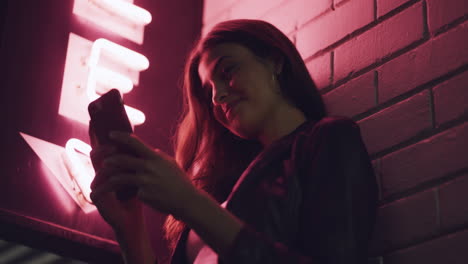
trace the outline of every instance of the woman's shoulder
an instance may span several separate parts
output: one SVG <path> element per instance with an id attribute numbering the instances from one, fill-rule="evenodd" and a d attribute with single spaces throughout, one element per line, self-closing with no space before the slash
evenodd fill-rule
<path id="1" fill-rule="evenodd" d="M 319 124 L 327 126 L 348 125 L 357 125 L 355 121 L 352 119 L 348 117 L 344 116 L 335 115 L 333 116 L 327 116 L 321 119 L 317 124 Z"/>
<path id="2" fill-rule="evenodd" d="M 326 116 L 318 121 L 312 121 L 308 123 L 305 127 L 302 134 L 310 135 L 314 134 L 339 132 L 342 131 L 349 131 L 355 129 L 359 130 L 359 126 L 354 120 L 348 117 L 335 115 L 336 116 Z"/>
<path id="3" fill-rule="evenodd" d="M 315 163 L 311 162 L 311 158 L 319 158 L 319 153 L 326 155 L 335 155 L 340 148 L 349 146 L 351 142 L 360 142 L 361 140 L 360 130 L 358 124 L 350 118 L 343 116 L 326 116 L 320 120 L 305 127 L 295 141 L 292 148 L 292 156 L 297 162 L 301 168 L 310 166 Z"/>

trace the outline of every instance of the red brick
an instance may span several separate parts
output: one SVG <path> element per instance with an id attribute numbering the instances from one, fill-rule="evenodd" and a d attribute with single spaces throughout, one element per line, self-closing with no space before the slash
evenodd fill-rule
<path id="1" fill-rule="evenodd" d="M 465 45 L 468 43 L 468 22 L 465 23 L 435 38 L 413 50 L 402 55 L 385 64 L 378 69 L 379 73 L 379 102 L 384 102 L 394 97 L 411 90 L 416 87 L 434 79 L 463 65 L 468 63 L 468 50 Z"/>
<path id="2" fill-rule="evenodd" d="M 440 186 L 439 194 L 440 216 L 442 229 L 448 230 L 449 229 L 453 229 L 462 226 L 468 222 L 468 191 L 468 175 L 464 175 L 464 176 L 456 179 L 450 182 Z"/>
<path id="3" fill-rule="evenodd" d="M 330 9 L 331 0 L 316 0 L 312 1 L 308 0 L 289 0 L 272 9 L 260 18 L 267 21 L 276 26 L 285 33 L 289 34 L 299 26 L 303 25 L 307 21 Z"/>
<path id="4" fill-rule="evenodd" d="M 435 114 L 436 124 L 439 125 L 450 120 L 460 117 L 463 115 L 468 115 L 468 71 L 465 72 L 433 88 L 434 94 L 434 100 Z"/>
<path id="5" fill-rule="evenodd" d="M 306 0 L 301 0 L 298 2 L 302 5 L 299 6 L 294 14 L 297 16 L 298 24 L 298 28 L 302 26 L 307 22 L 328 11 L 331 11 L 331 4 L 332 0 L 312 0 L 314 1 Z M 288 0 L 289 3 L 290 0 Z"/>
<path id="6" fill-rule="evenodd" d="M 426 90 L 420 93 L 381 111 L 359 122 L 364 140 L 369 152 L 373 154 L 388 148 L 413 137 L 422 131 L 431 128 L 431 117 L 429 99 L 429 92 Z"/>
<path id="7" fill-rule="evenodd" d="M 364 33 L 347 42 L 335 50 L 335 82 L 344 78 L 351 74 L 364 68 L 372 64 L 394 52 L 398 51 L 423 38 L 424 25 L 423 24 L 423 13 L 422 4 L 419 2 L 395 16 L 387 20 Z"/>
<path id="8" fill-rule="evenodd" d="M 405 3 L 411 1 L 409 0 L 377 0 L 377 16 L 380 17 L 384 15 L 398 7 Z"/>
<path id="9" fill-rule="evenodd" d="M 214 24 L 212 20 L 218 20 L 217 17 L 231 7 L 237 0 L 225 0 L 221 1 L 217 0 L 204 0 L 203 9 L 204 7 L 203 14 L 203 23 L 206 24 Z"/>
<path id="10" fill-rule="evenodd" d="M 232 7 L 231 12 L 231 18 L 234 19 L 242 18 L 253 19 L 257 19 L 268 12 L 271 9 L 279 5 L 283 0 L 237 0 L 236 4 Z"/>
<path id="11" fill-rule="evenodd" d="M 467 248 L 468 242 L 468 230 L 462 230 L 462 231 L 452 234 L 433 240 L 417 245 L 416 246 L 398 251 L 384 258 L 384 264 L 413 264 L 417 263 L 430 264 L 466 264 L 468 259 L 468 252 Z"/>
<path id="12" fill-rule="evenodd" d="M 428 18 L 428 23 L 430 31 L 433 34 L 437 32 L 441 27 L 447 24 L 468 13 L 468 1 L 464 0 L 427 0 Z"/>
<path id="13" fill-rule="evenodd" d="M 331 55 L 332 54 L 328 53 L 324 55 L 307 62 L 306 65 L 312 78 L 319 89 L 321 89 L 330 85 L 331 83 Z"/>
<path id="14" fill-rule="evenodd" d="M 294 6 L 300 1 L 296 0 L 286 2 L 279 6 L 272 9 L 265 14 L 259 19 L 261 19 L 270 23 L 274 25 L 279 29 L 285 34 L 290 34 L 296 29 L 297 25 L 297 16 L 285 15 L 286 14 L 294 14 L 298 10 L 298 6 Z"/>
<path id="15" fill-rule="evenodd" d="M 443 132 L 386 156 L 382 157 L 381 163 L 382 179 L 382 195 L 385 197 L 396 192 L 402 191 L 419 185 L 422 183 L 442 177 L 448 174 L 466 167 L 468 163 L 468 155 L 466 155 L 468 147 L 468 121 L 463 124 Z"/>
<path id="16" fill-rule="evenodd" d="M 334 7 L 338 7 L 343 4 L 347 1 L 352 1 L 350 0 L 333 0 L 333 3 Z"/>
<path id="17" fill-rule="evenodd" d="M 297 32 L 297 46 L 303 58 L 306 59 L 312 55 L 336 42 L 352 32 L 372 22 L 374 18 L 373 11 L 373 0 L 351 0 L 353 1 L 348 1 L 334 11 L 326 13 L 322 16 L 314 20 L 307 24 Z"/>
<path id="18" fill-rule="evenodd" d="M 372 71 L 348 82 L 324 95 L 324 99 L 329 111 L 333 115 L 341 115 L 351 117 L 366 111 L 375 106 L 375 104 L 374 72 Z"/>
<path id="19" fill-rule="evenodd" d="M 371 245 L 371 249 L 372 255 L 379 255 L 383 252 L 387 252 L 393 249 L 402 247 L 412 242 L 424 240 L 437 232 L 437 217 L 436 198 L 434 190 L 428 190 L 397 201 L 379 208 L 375 230 Z"/>

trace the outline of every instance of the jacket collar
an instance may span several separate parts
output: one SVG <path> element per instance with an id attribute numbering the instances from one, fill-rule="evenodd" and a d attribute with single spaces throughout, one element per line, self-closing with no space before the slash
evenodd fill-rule
<path id="1" fill-rule="evenodd" d="M 303 131 L 315 125 L 316 121 L 311 120 L 307 120 L 291 132 L 279 139 L 273 142 L 261 151 L 248 166 L 237 181 L 227 199 L 226 209 L 231 209 L 231 201 L 237 197 L 239 193 L 241 193 L 250 186 L 255 186 L 262 176 L 261 171 L 272 164 L 275 160 L 279 161 L 291 153 L 289 151 L 293 145 L 298 135 Z"/>

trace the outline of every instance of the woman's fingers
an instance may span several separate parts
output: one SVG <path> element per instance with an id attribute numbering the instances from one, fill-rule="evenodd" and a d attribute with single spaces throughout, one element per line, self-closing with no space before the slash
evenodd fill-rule
<path id="1" fill-rule="evenodd" d="M 139 181 L 137 175 L 133 174 L 120 173 L 114 175 L 106 180 L 102 180 L 99 184 L 94 184 L 90 196 L 93 203 L 102 196 L 114 192 L 119 189 L 123 186 L 134 185 L 138 185 Z"/>
<path id="2" fill-rule="evenodd" d="M 92 191 L 93 191 L 99 187 L 106 184 L 111 183 L 115 185 L 127 185 L 125 184 L 134 185 L 141 185 L 141 182 L 145 182 L 143 178 L 147 176 L 141 169 L 139 172 L 131 172 L 127 169 L 112 167 L 105 166 L 97 172 L 90 186 Z"/>
<path id="3" fill-rule="evenodd" d="M 95 158 L 104 157 L 116 152 L 117 151 L 117 147 L 112 145 L 103 145 L 93 148 L 90 154 L 91 158 Z"/>
<path id="4" fill-rule="evenodd" d="M 147 161 L 143 159 L 138 158 L 123 154 L 117 154 L 109 157 L 104 160 L 103 165 L 105 167 L 113 168 L 118 169 L 125 170 L 129 170 L 137 172 L 138 171 L 144 171 L 149 169 L 149 166 Z"/>
<path id="5" fill-rule="evenodd" d="M 101 169 L 97 171 L 93 180 L 91 183 L 91 187 L 90 185 L 91 190 L 93 190 L 98 186 L 107 181 L 111 174 L 116 172 L 115 170 L 108 168 L 101 168 Z"/>
<path id="6" fill-rule="evenodd" d="M 94 124 L 91 119 L 89 122 L 88 135 L 90 139 L 91 143 L 91 146 L 94 148 L 98 144 L 96 135 L 95 133 Z"/>
<path id="7" fill-rule="evenodd" d="M 99 188 L 97 188 L 91 192 L 90 195 L 91 200 L 93 203 L 94 204 L 98 205 L 100 201 L 102 201 L 103 198 L 110 198 L 107 196 L 116 195 L 110 191 L 105 191 Z"/>
<path id="8" fill-rule="evenodd" d="M 115 146 L 109 145 L 104 145 L 93 148 L 90 154 L 90 157 L 93 164 L 95 171 L 97 171 L 102 167 L 102 163 L 105 158 L 115 153 L 116 153 L 117 149 Z"/>
<path id="9" fill-rule="evenodd" d="M 112 131 L 109 136 L 112 139 L 119 143 L 124 145 L 128 147 L 133 150 L 136 154 L 144 158 L 150 158 L 154 157 L 154 153 L 152 149 L 147 146 L 138 138 L 133 134 L 117 131 Z"/>

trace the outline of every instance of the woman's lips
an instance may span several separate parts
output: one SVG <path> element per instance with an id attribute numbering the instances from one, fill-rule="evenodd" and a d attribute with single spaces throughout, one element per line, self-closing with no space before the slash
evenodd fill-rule
<path id="1" fill-rule="evenodd" d="M 227 107 L 226 115 L 231 115 L 234 110 L 235 110 L 238 105 L 242 100 L 238 100 L 230 104 L 228 108 Z"/>

